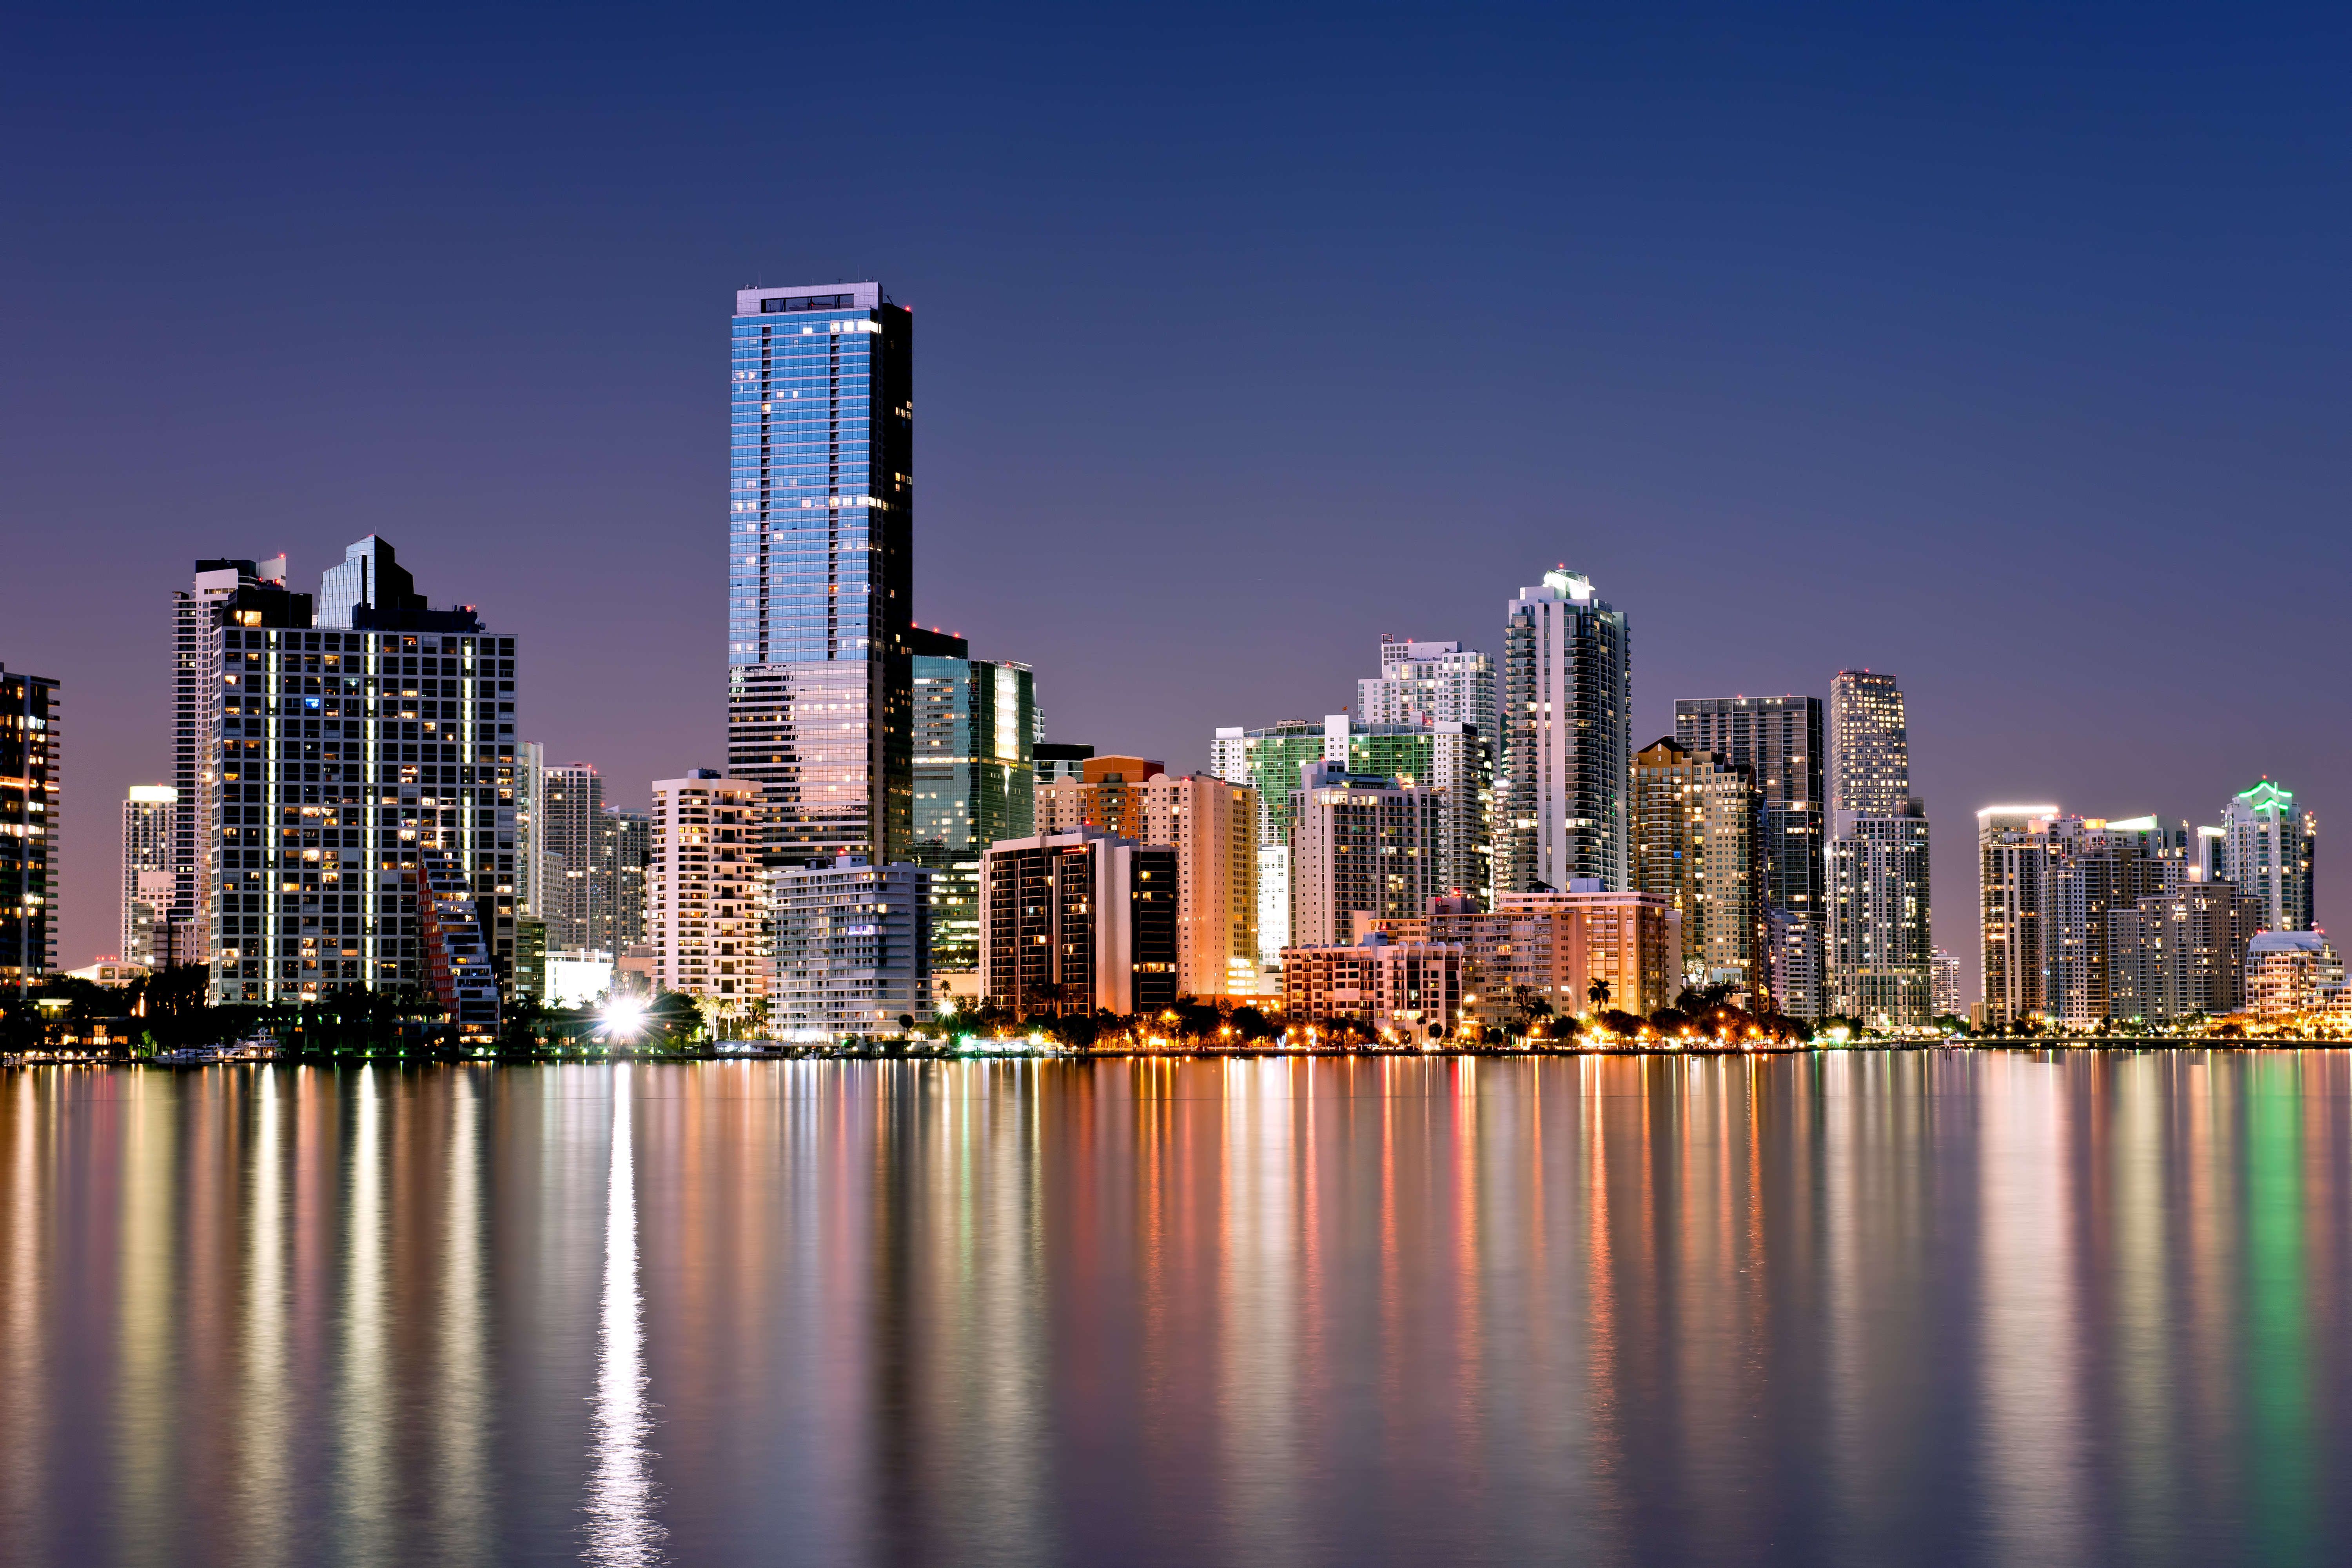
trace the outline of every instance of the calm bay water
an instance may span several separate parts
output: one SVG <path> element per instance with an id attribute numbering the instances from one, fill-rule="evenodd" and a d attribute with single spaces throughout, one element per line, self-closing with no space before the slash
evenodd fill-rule
<path id="1" fill-rule="evenodd" d="M 2352 1560 L 2352 1060 L 2346 1053 L 1931 1054 L 1738 1058 L 1242 1061 L 23 1071 L 0 1076 L 0 1563 L 2316 1563 Z"/>

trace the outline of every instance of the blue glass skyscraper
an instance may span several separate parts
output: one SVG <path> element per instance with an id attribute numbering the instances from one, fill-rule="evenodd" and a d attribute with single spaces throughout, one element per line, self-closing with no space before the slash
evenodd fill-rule
<path id="1" fill-rule="evenodd" d="M 872 282 L 739 290 L 733 324 L 729 542 L 730 774 L 764 785 L 771 858 L 786 865 L 826 861 L 841 852 L 870 856 L 877 864 L 907 858 L 911 798 L 910 573 L 911 505 L 911 316 Z"/>

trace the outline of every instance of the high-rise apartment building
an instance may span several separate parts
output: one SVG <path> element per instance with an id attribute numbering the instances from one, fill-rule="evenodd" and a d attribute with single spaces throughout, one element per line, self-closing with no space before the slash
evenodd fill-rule
<path id="1" fill-rule="evenodd" d="M 883 865 L 908 858 L 911 829 L 911 314 L 866 282 L 739 290 L 733 314 L 729 550 L 729 775 L 762 786 L 768 854 L 783 864 L 824 864 L 847 852 Z"/>
<path id="2" fill-rule="evenodd" d="M 987 997 L 1022 1016 L 1109 1012 L 1123 1016 L 1164 1009 L 1177 998 L 1178 947 L 1175 849 L 1140 845 L 1089 827 L 1061 834 L 1042 834 L 990 845 L 982 864 L 982 972 Z"/>
<path id="3" fill-rule="evenodd" d="M 2008 1026 L 2045 1012 L 2042 963 L 2043 875 L 2047 859 L 2044 828 L 2060 813 L 2056 805 L 1992 805 L 1978 811 L 1983 1011 L 1985 1021 L 1996 1026 Z"/>
<path id="4" fill-rule="evenodd" d="M 990 842 L 1034 834 L 1038 771 L 1034 675 L 1026 664 L 971 659 L 962 640 L 919 633 L 911 665 L 913 726 L 912 861 L 929 870 L 928 928 L 932 947 L 931 968 L 943 973 L 976 971 L 980 943 L 979 879 L 982 856 Z"/>
<path id="5" fill-rule="evenodd" d="M 709 1001 L 723 1018 L 748 1016 L 769 997 L 772 942 L 766 872 L 761 865 L 761 792 L 759 784 L 698 768 L 680 778 L 653 782 L 647 937 L 654 951 L 655 980 L 661 988 Z"/>
<path id="6" fill-rule="evenodd" d="M 1632 735 L 1627 617 L 1596 596 L 1591 579 L 1562 568 L 1545 573 L 1540 585 L 1523 588 L 1507 607 L 1500 694 L 1496 884 L 1499 892 L 1565 888 L 1571 880 L 1596 879 L 1609 891 L 1629 889 L 1632 871 Z"/>
<path id="7" fill-rule="evenodd" d="M 169 913 L 174 890 L 173 860 L 178 795 L 172 785 L 133 785 L 123 804 L 118 952 L 122 963 L 153 969 L 198 959 L 175 952 Z"/>
<path id="8" fill-rule="evenodd" d="M 1435 873 L 1440 889 L 1486 901 L 1491 899 L 1493 869 L 1491 829 L 1493 777 L 1492 748 L 1487 734 L 1470 722 L 1450 720 L 1386 722 L 1359 721 L 1340 714 L 1326 716 L 1324 761 L 1352 775 L 1388 777 L 1401 785 L 1431 787 L 1442 792 Z"/>
<path id="9" fill-rule="evenodd" d="M 611 952 L 604 940 L 609 931 L 610 890 L 604 870 L 605 814 L 602 776 L 592 763 L 582 762 L 542 768 L 533 828 L 534 847 L 543 858 L 544 907 L 539 916 L 546 921 L 550 952 Z"/>
<path id="10" fill-rule="evenodd" d="M 1205 1000 L 1257 994 L 1256 799 L 1253 789 L 1208 775 L 1171 775 L 1162 773 L 1144 782 L 1142 841 L 1174 848 L 1177 895 L 1178 993 Z"/>
<path id="11" fill-rule="evenodd" d="M 2107 915 L 2108 1019 L 2155 1024 L 2233 1012 L 2244 1005 L 2248 950 L 2262 924 L 2262 904 L 2225 881 L 2207 881 L 2200 878 L 2112 907 Z"/>
<path id="12" fill-rule="evenodd" d="M 1419 641 L 1384 637 L 1380 647 L 1381 676 L 1360 679 L 1356 716 L 1363 724 L 1426 726 L 1447 722 L 1466 724 L 1491 740 L 1497 731 L 1497 680 L 1493 660 L 1486 653 L 1464 649 L 1458 641 Z"/>
<path id="13" fill-rule="evenodd" d="M 340 989 L 414 986 L 443 994 L 463 1027 L 478 1035 L 496 1028 L 497 995 L 483 978 L 509 956 L 514 912 L 515 638 L 488 634 L 472 606 L 434 611 L 393 576 L 391 549 L 373 538 L 353 546 L 315 616 L 313 596 L 287 590 L 281 566 L 271 576 L 225 567 L 227 590 L 188 602 L 189 615 L 211 618 L 187 654 L 205 681 L 194 694 L 199 852 L 205 872 L 198 895 L 216 1002 L 272 1004 L 312 999 Z M 368 563 L 370 597 L 353 595 L 350 561 Z"/>
<path id="14" fill-rule="evenodd" d="M 2310 811 L 2295 809 L 2294 794 L 2266 777 L 2231 799 L 2224 808 L 2220 840 L 2221 875 L 2263 903 L 2267 930 L 2308 931 L 2315 924 L 2315 816 Z"/>
<path id="15" fill-rule="evenodd" d="M 1345 945 L 1355 940 L 1355 915 L 1382 920 L 1416 917 L 1441 890 L 1435 875 L 1444 803 L 1440 792 L 1423 785 L 1398 785 L 1387 775 L 1352 775 L 1333 763 L 1322 763 L 1306 768 L 1292 805 L 1290 947 Z"/>
<path id="16" fill-rule="evenodd" d="M 1820 1016 L 1822 976 L 1815 964 L 1828 931 L 1826 735 L 1823 703 L 1817 697 L 1782 696 L 1676 700 L 1675 741 L 1696 752 L 1712 752 L 1749 771 L 1760 796 L 1759 835 L 1764 868 L 1763 906 L 1785 911 L 1790 920 L 1769 923 L 1768 940 L 1780 942 L 1771 990 L 1776 1005 L 1792 1016 Z"/>
<path id="17" fill-rule="evenodd" d="M 1695 752 L 1670 739 L 1662 739 L 1637 753 L 1634 771 L 1633 885 L 1679 912 L 1684 946 L 1680 967 L 1685 983 L 1695 986 L 1727 984 L 1754 992 L 1767 988 L 1764 906 L 1759 897 L 1765 879 L 1759 796 L 1748 769 L 1715 752 Z"/>
<path id="18" fill-rule="evenodd" d="M 1833 678 L 1829 710 L 1829 846 L 1826 893 L 1830 900 L 1826 984 L 1828 1008 L 1873 1022 L 1916 1026 L 1933 1017 L 1928 864 L 1929 825 L 1922 804 L 1911 795 L 1906 702 L 1895 678 L 1866 670 L 1845 670 Z"/>
<path id="19" fill-rule="evenodd" d="M 1864 816 L 1898 816 L 1910 795 L 1906 709 L 1898 683 L 1895 677 L 1864 670 L 1841 671 L 1832 680 L 1830 710 L 1830 787 L 1832 810 Z"/>
<path id="20" fill-rule="evenodd" d="M 617 958 L 646 941 L 652 833 L 651 816 L 647 811 L 606 805 L 603 807 L 597 868 L 602 884 L 598 922 L 592 946 Z"/>
<path id="21" fill-rule="evenodd" d="M 62 744 L 60 686 L 57 679 L 8 671 L 0 664 L 0 988 L 24 991 L 58 970 Z"/>
<path id="22" fill-rule="evenodd" d="M 547 868 L 549 860 L 539 813 L 545 788 L 545 748 L 539 742 L 523 742 L 516 747 L 514 801 L 516 826 L 516 898 L 519 913 L 541 921 L 543 940 L 546 909 L 551 894 Z"/>
<path id="23" fill-rule="evenodd" d="M 1832 982 L 1832 1010 L 1874 1026 L 1915 1026 L 1929 1023 L 1935 1015 L 1933 951 L 1928 918 L 1930 886 L 1927 825 L 1919 801 L 1906 800 L 1906 811 L 1891 816 L 1840 816 L 1838 831 L 1830 847 L 1829 873 L 1831 909 L 1828 967 Z"/>
<path id="24" fill-rule="evenodd" d="M 207 864 L 205 827 L 217 816 L 217 761 L 206 752 L 219 739 L 212 725 L 217 715 L 222 670 L 219 667 L 218 614 L 222 601 L 246 588 L 286 587 L 287 560 L 282 554 L 268 559 L 215 558 L 196 561 L 191 588 L 173 595 L 174 733 L 173 780 L 179 805 L 173 853 L 174 888 L 167 920 L 180 930 L 175 946 L 193 954 L 186 962 L 210 962 L 211 912 L 204 901 L 219 868 Z"/>
<path id="25" fill-rule="evenodd" d="M 1931 988 L 1931 1003 L 1936 1017 L 1961 1017 L 1965 1016 L 1961 1001 L 1961 963 L 1958 956 L 1936 947 L 1930 953 Z"/>
<path id="26" fill-rule="evenodd" d="M 929 870 L 915 864 L 877 867 L 859 857 L 843 856 L 829 865 L 783 868 L 775 874 L 776 952 L 772 1026 L 779 1038 L 809 1041 L 894 1036 L 932 1018 Z"/>

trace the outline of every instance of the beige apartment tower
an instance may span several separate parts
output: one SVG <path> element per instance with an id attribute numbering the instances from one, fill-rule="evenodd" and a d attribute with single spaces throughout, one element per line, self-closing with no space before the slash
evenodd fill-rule
<path id="1" fill-rule="evenodd" d="M 761 786 L 756 781 L 723 777 L 713 770 L 692 770 L 685 777 L 653 782 L 646 929 L 658 987 L 710 1001 L 721 1016 L 741 1017 L 764 1004 L 769 994 L 770 942 L 766 875 L 761 861 Z"/>
<path id="2" fill-rule="evenodd" d="M 1178 970 L 1178 993 L 1204 1000 L 1258 994 L 1257 925 L 1256 791 L 1209 775 L 1177 776 L 1161 773 L 1145 780 L 1141 791 L 1143 841 L 1176 850 Z"/>

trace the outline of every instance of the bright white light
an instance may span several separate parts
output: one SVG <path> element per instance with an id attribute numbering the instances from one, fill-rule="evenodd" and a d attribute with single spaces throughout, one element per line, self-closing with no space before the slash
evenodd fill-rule
<path id="1" fill-rule="evenodd" d="M 601 1015 L 608 1035 L 622 1037 L 633 1037 L 644 1024 L 648 1010 L 639 998 L 625 996 L 613 998 L 607 1002 Z"/>

